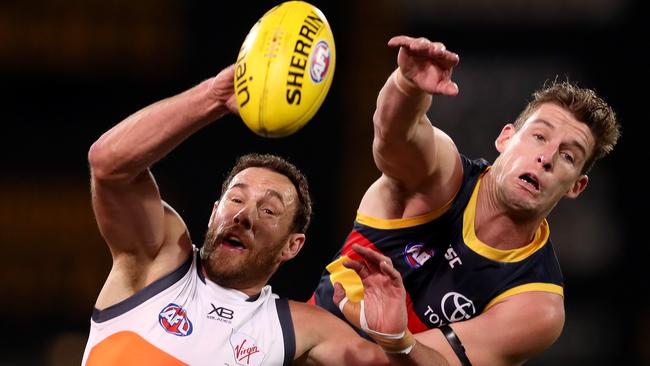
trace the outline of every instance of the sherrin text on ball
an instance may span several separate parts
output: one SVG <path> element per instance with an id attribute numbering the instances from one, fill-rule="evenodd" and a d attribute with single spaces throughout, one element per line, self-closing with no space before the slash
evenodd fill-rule
<path id="1" fill-rule="evenodd" d="M 251 29 L 242 45 L 237 59 L 234 80 L 240 116 L 248 127 L 256 133 L 265 137 L 282 137 L 292 134 L 304 126 L 315 114 L 323 103 L 332 82 L 335 66 L 335 46 L 331 28 L 323 13 L 313 5 L 302 1 L 287 1 L 271 9 L 259 19 Z"/>

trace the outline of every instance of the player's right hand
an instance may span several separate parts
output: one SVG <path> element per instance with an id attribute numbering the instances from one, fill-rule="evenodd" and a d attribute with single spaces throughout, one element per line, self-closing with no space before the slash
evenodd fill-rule
<path id="1" fill-rule="evenodd" d="M 437 42 L 433 42 L 424 37 L 414 38 L 407 36 L 397 36 L 388 41 L 388 46 L 393 47 L 399 47 L 398 61 L 399 71 L 404 78 L 404 82 L 411 83 L 416 87 L 430 94 L 437 94 L 453 96 L 458 95 L 458 87 L 456 83 L 451 80 L 452 70 L 459 62 L 459 56 L 455 53 L 447 50 L 443 43 Z"/>
<path id="2" fill-rule="evenodd" d="M 234 79 L 235 63 L 222 70 L 217 76 L 212 79 L 210 86 L 212 95 L 216 100 L 217 102 L 221 102 L 225 108 L 223 112 L 225 114 L 229 112 L 231 113 L 238 114 L 238 106 L 234 86 Z"/>

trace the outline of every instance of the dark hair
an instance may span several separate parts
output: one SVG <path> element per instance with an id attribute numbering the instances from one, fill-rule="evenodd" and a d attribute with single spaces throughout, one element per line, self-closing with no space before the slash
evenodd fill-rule
<path id="1" fill-rule="evenodd" d="M 296 189 L 299 200 L 299 204 L 291 228 L 292 232 L 305 233 L 310 223 L 312 212 L 312 202 L 309 191 L 307 179 L 303 173 L 295 166 L 279 156 L 268 154 L 257 154 L 253 153 L 242 156 L 238 159 L 235 165 L 228 174 L 222 185 L 221 196 L 226 192 L 230 183 L 235 176 L 242 171 L 248 168 L 255 167 L 260 167 L 268 169 L 286 176 L 293 184 Z"/>
<path id="2" fill-rule="evenodd" d="M 593 152 L 588 158 L 581 172 L 587 173 L 597 161 L 612 151 L 620 135 L 620 126 L 615 114 L 611 107 L 591 89 L 581 88 L 568 81 L 558 82 L 554 80 L 549 86 L 546 82 L 544 87 L 532 94 L 532 99 L 518 117 L 514 124 L 517 130 L 523 125 L 530 115 L 544 103 L 553 103 L 572 113 L 575 118 L 589 127 L 594 138 L 595 144 Z"/>

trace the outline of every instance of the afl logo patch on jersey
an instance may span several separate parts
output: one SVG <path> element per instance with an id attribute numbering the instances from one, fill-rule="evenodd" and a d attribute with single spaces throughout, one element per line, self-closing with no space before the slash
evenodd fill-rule
<path id="1" fill-rule="evenodd" d="M 412 268 L 419 268 L 428 260 L 435 254 L 432 249 L 425 247 L 424 243 L 418 242 L 414 242 L 407 245 L 404 250 L 404 258 L 408 265 Z"/>
<path id="2" fill-rule="evenodd" d="M 192 333 L 193 327 L 191 322 L 185 310 L 181 306 L 171 303 L 159 312 L 159 322 L 165 331 L 176 336 L 187 336 Z"/>
<path id="3" fill-rule="evenodd" d="M 310 60 L 309 69 L 311 78 L 314 83 L 319 83 L 323 81 L 326 77 L 330 66 L 330 62 L 331 54 L 329 45 L 325 41 L 321 40 L 314 47 Z"/>

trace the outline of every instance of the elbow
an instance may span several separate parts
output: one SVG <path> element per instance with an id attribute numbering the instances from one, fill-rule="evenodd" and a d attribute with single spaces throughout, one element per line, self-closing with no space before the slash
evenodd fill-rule
<path id="1" fill-rule="evenodd" d="M 380 140 L 384 139 L 384 137 L 386 133 L 386 123 L 385 123 L 382 115 L 379 109 L 378 109 L 374 111 L 373 120 L 373 126 L 375 139 L 380 139 Z"/>
<path id="2" fill-rule="evenodd" d="M 94 142 L 90 148 L 88 152 L 88 161 L 92 176 L 95 178 L 99 178 L 101 179 L 111 175 L 110 161 L 112 160 L 109 156 L 110 154 L 106 145 L 102 143 L 102 138 Z"/>
<path id="3" fill-rule="evenodd" d="M 109 181 L 119 180 L 127 178 L 121 171 L 117 163 L 118 160 L 112 148 L 100 138 L 100 139 L 93 143 L 88 152 L 88 161 L 92 177 L 96 180 Z"/>
<path id="4" fill-rule="evenodd" d="M 544 326 L 547 336 L 546 342 L 548 346 L 552 345 L 560 336 L 563 330 L 565 322 L 565 311 L 563 306 L 557 306 L 553 307 L 549 307 L 545 313 L 541 318 L 541 322 L 545 325 Z"/>
<path id="5" fill-rule="evenodd" d="M 563 306 L 547 306 L 542 308 L 529 325 L 529 328 L 533 334 L 537 334 L 536 341 L 532 342 L 529 346 L 528 352 L 523 358 L 527 359 L 544 351 L 553 345 L 561 335 L 565 321 L 565 314 Z"/>

